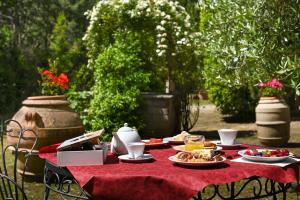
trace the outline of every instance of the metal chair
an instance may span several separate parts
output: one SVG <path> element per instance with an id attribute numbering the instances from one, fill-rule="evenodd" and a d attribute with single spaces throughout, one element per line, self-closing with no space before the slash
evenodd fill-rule
<path id="1" fill-rule="evenodd" d="M 44 183 L 45 189 L 44 196 L 44 200 L 48 200 L 50 192 L 55 194 L 61 199 L 87 200 L 92 199 L 90 195 L 80 187 L 78 183 L 72 175 L 67 169 L 63 167 L 59 167 L 54 164 L 50 162 L 46 161 L 44 175 Z"/>
<path id="2" fill-rule="evenodd" d="M 66 199 L 85 200 L 92 199 L 90 195 L 83 189 L 82 189 L 77 181 L 69 171 L 66 167 L 61 167 L 47 160 L 46 160 L 45 164 L 44 173 L 44 200 L 56 198 L 54 199 L 61 199 L 65 200 Z M 54 148 L 50 151 L 53 153 Z M 42 153 L 45 150 L 41 150 Z"/>
<path id="3" fill-rule="evenodd" d="M 1 140 L 1 152 L 0 173 L 0 199 L 7 200 L 20 200 L 18 199 L 28 200 L 24 191 L 24 177 L 27 166 L 28 160 L 32 154 L 32 152 L 37 142 L 37 137 L 36 133 L 32 130 L 23 128 L 20 123 L 14 120 L 8 120 L 4 122 L 2 127 L 0 136 Z M 15 144 L 5 145 L 4 138 L 6 133 L 17 131 L 17 139 Z M 17 164 L 21 153 L 25 155 L 24 158 L 24 167 L 20 174 L 17 173 Z M 30 134 L 32 140 L 32 144 L 30 147 L 26 146 L 28 148 L 21 148 L 21 141 L 27 140 L 25 136 L 27 133 Z M 6 125 L 10 124 L 14 126 L 14 130 Z M 11 162 L 12 159 L 13 166 L 9 166 Z"/>

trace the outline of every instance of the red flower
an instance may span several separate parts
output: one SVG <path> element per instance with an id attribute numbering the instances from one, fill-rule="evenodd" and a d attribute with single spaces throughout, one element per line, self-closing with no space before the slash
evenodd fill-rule
<path id="1" fill-rule="evenodd" d="M 48 75 L 52 75 L 52 73 L 48 70 L 44 70 L 42 74 L 48 76 Z"/>
<path id="2" fill-rule="evenodd" d="M 58 78 L 61 83 L 67 84 L 69 81 L 68 76 L 66 74 L 62 73 L 61 73 Z"/>
<path id="3" fill-rule="evenodd" d="M 69 89 L 69 79 L 67 75 L 63 73 L 61 73 L 58 77 L 49 70 L 45 70 L 41 73 L 42 77 L 42 85 L 41 83 L 42 89 L 42 94 L 62 94 Z"/>

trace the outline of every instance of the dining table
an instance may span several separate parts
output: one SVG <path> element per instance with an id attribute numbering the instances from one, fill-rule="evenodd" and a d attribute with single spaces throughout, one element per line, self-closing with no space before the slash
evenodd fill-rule
<path id="1" fill-rule="evenodd" d="M 217 197 L 220 199 L 244 199 L 263 198 L 270 196 L 276 199 L 278 195 L 282 195 L 282 199 L 287 199 L 287 190 L 291 187 L 291 183 L 299 183 L 299 160 L 283 167 L 261 162 L 235 162 L 234 160 L 240 158 L 239 151 L 247 149 L 259 148 L 260 147 L 247 144 L 241 144 L 237 148 L 229 149 L 223 148 L 217 152 L 224 158 L 224 161 L 214 165 L 185 166 L 172 162 L 169 158 L 178 152 L 169 144 L 164 144 L 154 148 L 146 148 L 145 153 L 151 154 L 154 158 L 140 162 L 120 161 L 116 155 L 109 153 L 105 162 L 103 165 L 80 166 L 68 166 L 60 168 L 71 174 L 74 179 L 93 199 L 131 199 L 129 200 L 151 199 L 174 200 L 203 199 L 208 187 L 211 187 L 213 191 L 206 199 L 213 199 Z M 56 144 L 40 149 L 39 157 L 44 159 L 53 166 L 57 164 Z M 239 197 L 245 188 L 252 191 L 248 192 L 249 197 Z M 223 195 L 221 185 L 226 186 L 227 193 Z M 250 184 L 254 185 L 249 188 Z"/>

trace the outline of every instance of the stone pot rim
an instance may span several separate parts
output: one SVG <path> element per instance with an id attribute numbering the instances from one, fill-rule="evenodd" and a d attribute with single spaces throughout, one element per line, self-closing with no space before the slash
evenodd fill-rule
<path id="1" fill-rule="evenodd" d="M 31 106 L 43 105 L 41 106 L 49 105 L 69 105 L 69 103 L 64 95 L 55 95 L 51 96 L 31 96 L 27 98 L 27 99 L 22 102 L 22 105 Z"/>
<path id="2" fill-rule="evenodd" d="M 64 100 L 66 99 L 65 95 L 41 95 L 39 96 L 31 96 L 27 97 L 27 100 L 53 100 L 51 99 L 55 100 L 59 99 Z"/>

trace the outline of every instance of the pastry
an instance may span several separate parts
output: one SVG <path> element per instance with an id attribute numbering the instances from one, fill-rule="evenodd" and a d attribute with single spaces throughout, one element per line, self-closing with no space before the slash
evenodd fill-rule
<path id="1" fill-rule="evenodd" d="M 216 149 L 217 145 L 216 147 L 216 144 L 208 141 L 205 141 L 204 144 L 204 148 L 207 149 Z"/>
<path id="2" fill-rule="evenodd" d="M 191 154 L 187 152 L 180 152 L 176 154 L 176 159 L 184 162 L 189 162 L 187 161 L 193 158 L 192 154 Z"/>
<path id="3" fill-rule="evenodd" d="M 195 150 L 192 152 L 180 152 L 176 154 L 176 159 L 181 162 L 197 163 L 206 162 L 215 162 L 223 160 L 221 159 L 223 158 L 219 155 L 215 155 L 213 150 L 211 149 L 202 149 L 200 150 Z"/>
<path id="4" fill-rule="evenodd" d="M 186 131 L 182 131 L 181 133 L 175 136 L 173 136 L 171 140 L 174 141 L 184 141 L 184 139 L 187 135 L 191 135 L 187 132 Z"/>

